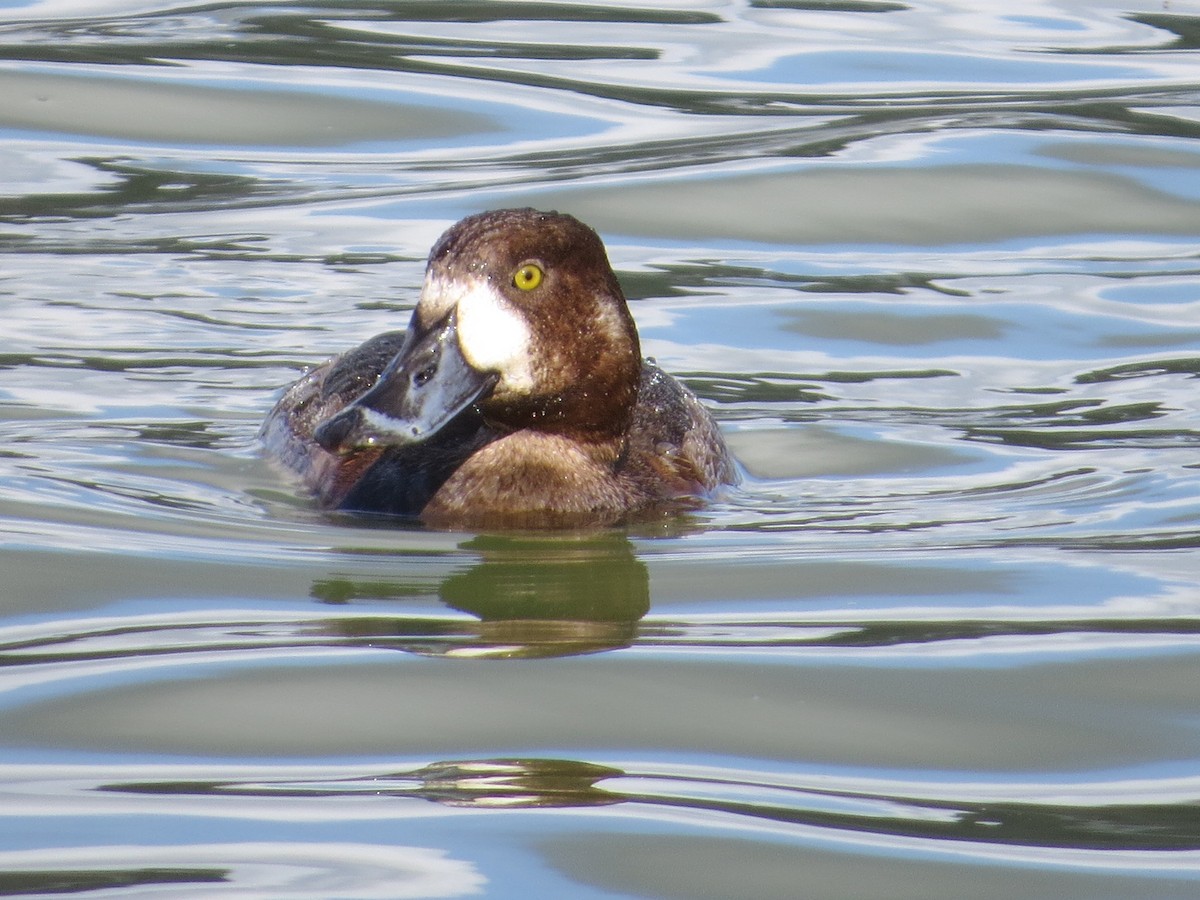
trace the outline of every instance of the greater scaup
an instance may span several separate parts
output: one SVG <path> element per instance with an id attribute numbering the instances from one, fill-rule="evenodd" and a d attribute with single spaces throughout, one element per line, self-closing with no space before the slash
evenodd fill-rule
<path id="1" fill-rule="evenodd" d="M 716 423 L 692 392 L 641 355 L 637 331 L 598 234 L 568 214 L 509 208 L 470 216 L 450 228 L 432 248 L 421 295 L 406 331 L 384 333 L 313 370 L 291 385 L 267 418 L 261 433 L 268 452 L 299 473 L 324 508 L 415 517 L 436 528 L 553 527 L 615 523 L 653 513 L 695 507 L 719 485 L 736 482 L 736 471 Z"/>

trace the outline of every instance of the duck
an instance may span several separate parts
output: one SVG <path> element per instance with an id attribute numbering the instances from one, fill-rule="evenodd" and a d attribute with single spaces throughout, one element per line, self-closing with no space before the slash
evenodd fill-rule
<path id="1" fill-rule="evenodd" d="M 687 387 L 642 354 L 635 324 L 599 234 L 569 214 L 525 208 L 491 210 L 466 217 L 449 228 L 431 249 L 419 298 L 406 329 L 382 333 L 312 369 L 286 388 L 261 427 L 260 438 L 270 457 L 297 475 L 323 510 L 414 520 L 434 529 L 549 528 L 611 525 L 698 509 L 723 486 L 738 483 L 738 470 L 712 414 Z"/>

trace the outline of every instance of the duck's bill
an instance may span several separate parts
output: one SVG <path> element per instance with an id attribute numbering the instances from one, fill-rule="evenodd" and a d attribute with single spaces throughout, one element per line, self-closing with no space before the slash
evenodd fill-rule
<path id="1" fill-rule="evenodd" d="M 458 343 L 456 317 L 453 311 L 425 334 L 410 339 L 385 370 L 372 388 L 340 412 L 321 423 L 314 431 L 315 441 L 328 452 L 346 452 L 357 448 L 415 444 L 429 439 L 469 406 L 490 392 L 498 380 L 497 374 L 477 371 L 464 359 Z"/>

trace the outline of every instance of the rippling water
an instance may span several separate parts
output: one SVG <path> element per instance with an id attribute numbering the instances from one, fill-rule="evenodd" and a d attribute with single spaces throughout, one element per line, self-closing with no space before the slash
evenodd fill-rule
<path id="1" fill-rule="evenodd" d="M 1190 3 L 793 2 L 616 4 L 457 2 L 161 5 L 49 1 L 0 4 L 0 895 L 231 897 L 1194 897 L 1200 889 L 1200 261 L 1200 9 Z M 323 516 L 258 455 L 254 436 L 278 389 L 306 366 L 408 319 L 430 243 L 453 219 L 485 207 L 529 204 L 572 211 L 604 234 L 648 351 L 714 408 L 748 476 L 740 488 L 691 518 L 596 534 L 446 534 Z"/>

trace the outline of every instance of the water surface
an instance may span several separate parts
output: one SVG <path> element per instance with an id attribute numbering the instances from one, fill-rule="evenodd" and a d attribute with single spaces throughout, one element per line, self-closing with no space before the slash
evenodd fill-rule
<path id="1" fill-rule="evenodd" d="M 1188 4 L 896 2 L 529 3 L 81 4 L 51 0 L 0 6 L 0 723 L 0 895 L 206 897 L 936 897 L 1184 898 L 1200 889 L 1200 592 L 1200 115 L 1200 17 Z M 649 353 L 690 384 L 716 413 L 746 473 L 742 485 L 696 515 L 605 532 L 534 535 L 439 533 L 324 515 L 261 457 L 254 437 L 279 388 L 328 355 L 407 321 L 430 244 L 456 218 L 483 208 L 527 204 L 569 210 L 602 231 Z"/>

